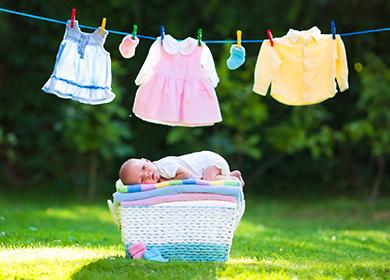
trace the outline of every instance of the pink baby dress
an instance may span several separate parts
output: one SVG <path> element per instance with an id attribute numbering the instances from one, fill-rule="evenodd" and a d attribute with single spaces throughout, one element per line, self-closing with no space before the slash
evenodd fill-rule
<path id="1" fill-rule="evenodd" d="M 139 85 L 134 102 L 133 111 L 136 116 L 144 120 L 149 122 L 174 126 L 208 126 L 221 121 L 222 119 L 218 101 L 216 93 L 214 89 L 217 85 L 219 81 L 211 53 L 207 46 L 203 43 L 199 47 L 197 39 L 189 38 L 179 42 L 170 35 L 165 35 L 162 44 L 159 37 L 150 48 L 149 53 L 135 81 L 136 85 Z"/>

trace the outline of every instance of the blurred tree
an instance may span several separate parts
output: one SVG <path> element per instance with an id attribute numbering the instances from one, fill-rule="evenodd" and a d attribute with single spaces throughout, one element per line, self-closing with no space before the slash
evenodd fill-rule
<path id="1" fill-rule="evenodd" d="M 16 136 L 11 132 L 5 132 L 1 126 L 0 128 L 0 156 L 1 162 L 12 162 L 12 163 L 16 161 L 16 150 L 18 142 Z M 7 170 L 11 171 L 11 169 L 7 168 L 1 168 L 1 176 L 5 177 L 9 180 L 11 179 L 5 171 Z"/>
<path id="2" fill-rule="evenodd" d="M 344 129 L 352 142 L 358 144 L 359 149 L 367 146 L 370 148 L 372 156 L 374 157 L 377 165 L 377 169 L 374 182 L 370 196 L 370 201 L 374 201 L 377 199 L 386 169 L 386 157 L 390 152 L 390 84 L 390 70 L 379 57 L 371 53 L 366 56 L 364 66 L 359 63 L 355 63 L 355 69 L 359 74 L 362 84 L 362 89 L 359 100 L 356 107 L 361 113 L 361 117 L 354 120 L 345 125 Z"/>
<path id="3" fill-rule="evenodd" d="M 122 92 L 113 79 L 113 88 L 116 95 L 116 102 L 98 106 L 86 106 L 82 104 L 74 102 L 70 102 L 64 109 L 64 119 L 56 124 L 56 128 L 63 131 L 64 137 L 68 144 L 75 148 L 77 152 L 83 155 L 82 159 L 86 157 L 88 162 L 88 171 L 82 168 L 83 164 L 77 164 L 77 158 L 74 166 L 76 169 L 74 174 L 75 178 L 79 177 L 79 167 L 81 167 L 84 173 L 88 173 L 88 199 L 92 201 L 96 192 L 97 179 L 99 166 L 99 158 L 105 161 L 119 157 L 123 157 L 133 153 L 133 149 L 129 142 L 131 138 L 131 134 L 126 124 L 127 111 L 119 105 L 121 100 Z M 119 65 L 113 63 L 112 68 L 114 73 L 118 71 Z"/>
<path id="4" fill-rule="evenodd" d="M 1 177 L 20 186 L 33 183 L 68 188 L 72 178 L 76 187 L 89 183 L 90 195 L 94 192 L 94 180 L 101 191 L 105 181 L 113 181 L 117 176 L 117 171 L 122 161 L 129 156 L 142 156 L 154 159 L 171 154 L 180 154 L 202 149 L 212 149 L 227 157 L 232 167 L 242 169 L 245 178 L 258 188 L 253 190 L 260 193 L 300 194 L 318 191 L 337 193 L 367 191 L 366 183 L 372 181 L 371 158 L 376 158 L 377 167 L 372 194 L 387 191 L 389 175 L 385 171 L 389 132 L 386 110 L 389 88 L 386 65 L 390 64 L 390 32 L 344 37 L 350 68 L 369 53 L 375 53 L 376 60 L 370 57 L 361 72 L 350 71 L 350 89 L 318 105 L 293 108 L 276 102 L 270 96 L 262 97 L 252 93 L 254 63 L 260 44 L 245 44 L 247 59 L 244 65 L 235 71 L 227 71 L 226 64 L 230 45 L 209 44 L 215 60 L 220 80 L 217 92 L 224 121 L 211 127 L 197 128 L 173 128 L 144 122 L 133 116 L 129 118 L 136 88 L 133 82 L 146 56 L 152 41 L 142 40 L 137 48 L 135 58 L 124 60 L 117 50 L 122 37 L 114 34 L 108 36 L 105 47 L 111 54 L 113 65 L 114 91 L 118 97 L 110 104 L 93 107 L 42 94 L 40 89 L 51 73 L 56 53 L 64 31 L 63 25 L 0 13 L 0 161 Z M 244 3 L 230 0 L 222 2 L 215 0 L 191 2 L 159 0 L 141 1 L 52 1 L 4 0 L 1 7 L 62 20 L 69 18 L 72 6 L 77 8 L 77 18 L 83 25 L 98 26 L 103 16 L 107 18 L 107 28 L 130 32 L 133 23 L 138 24 L 140 34 L 157 37 L 161 23 L 176 38 L 195 37 L 197 28 L 203 28 L 203 40 L 220 39 L 234 39 L 236 30 L 243 29 L 243 39 L 264 39 L 266 28 L 271 28 L 275 37 L 284 36 L 289 28 L 301 30 L 317 25 L 325 34 L 329 32 L 329 23 L 332 18 L 336 21 L 337 32 L 343 33 L 389 26 L 390 1 L 378 0 L 364 2 L 351 0 L 267 1 L 248 0 Z"/>

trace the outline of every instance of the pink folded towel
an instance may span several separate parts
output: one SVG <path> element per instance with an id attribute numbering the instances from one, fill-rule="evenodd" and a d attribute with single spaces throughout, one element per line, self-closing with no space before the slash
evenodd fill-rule
<path id="1" fill-rule="evenodd" d="M 141 241 L 137 243 L 132 245 L 132 246 L 128 248 L 128 252 L 129 252 L 133 259 L 142 259 L 144 255 L 144 253 L 146 249 L 146 245 Z"/>
<path id="2" fill-rule="evenodd" d="M 160 196 L 145 199 L 129 201 L 122 201 L 121 204 L 122 207 L 141 206 L 151 205 L 168 202 L 183 201 L 211 200 L 223 201 L 232 202 L 236 202 L 235 197 L 227 195 L 214 194 L 208 193 L 181 193 L 179 194 Z"/>

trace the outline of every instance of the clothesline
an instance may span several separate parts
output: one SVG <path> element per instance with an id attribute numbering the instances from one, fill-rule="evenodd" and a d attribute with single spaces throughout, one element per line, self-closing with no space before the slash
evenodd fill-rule
<path id="1" fill-rule="evenodd" d="M 39 20 L 57 23 L 66 25 L 66 21 L 59 20 L 30 14 L 12 10 L 1 8 L 0 9 L 1 12 L 9 13 L 31 18 Z M 390 31 L 390 27 L 386 28 L 382 28 L 352 32 L 339 34 L 342 37 L 379 32 Z M 203 42 L 207 44 L 215 44 L 232 43 L 236 43 L 238 40 L 204 40 Z M 124 35 L 124 36 L 132 34 L 130 33 L 115 30 L 105 29 L 112 34 Z M 158 38 L 156 37 L 149 36 L 137 34 L 137 37 L 151 40 L 155 40 Z M 242 43 L 260 43 L 265 40 L 241 40 Z M 78 25 L 81 27 L 87 29 L 95 30 L 97 28 L 92 26 L 82 25 Z"/>

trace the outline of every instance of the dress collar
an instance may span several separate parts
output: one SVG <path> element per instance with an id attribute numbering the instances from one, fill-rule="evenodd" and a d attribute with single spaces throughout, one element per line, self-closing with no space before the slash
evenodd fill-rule
<path id="1" fill-rule="evenodd" d="M 166 52 L 173 55 L 177 53 L 178 52 L 183 55 L 188 55 L 190 54 L 196 49 L 197 45 L 197 40 L 193 38 L 189 37 L 181 41 L 176 40 L 175 38 L 170 35 L 165 35 L 163 41 L 163 47 Z M 157 37 L 159 38 L 157 39 L 161 41 L 161 37 Z"/>
<path id="2" fill-rule="evenodd" d="M 290 28 L 286 36 L 290 39 L 292 43 L 297 43 L 295 42 L 299 39 L 297 38 L 302 38 L 306 41 L 310 37 L 316 41 L 317 43 L 319 39 L 321 34 L 321 33 L 320 29 L 317 27 L 315 26 L 308 30 L 298 31 Z"/>

